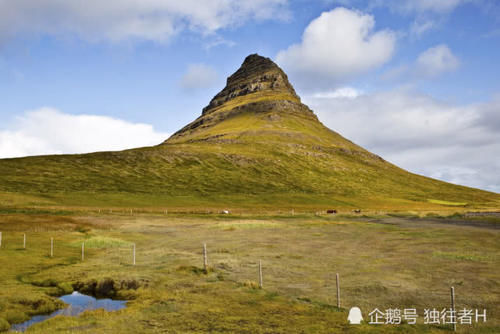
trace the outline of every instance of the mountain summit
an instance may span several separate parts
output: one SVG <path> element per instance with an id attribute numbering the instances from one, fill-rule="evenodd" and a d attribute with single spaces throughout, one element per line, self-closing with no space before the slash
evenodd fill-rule
<path id="1" fill-rule="evenodd" d="M 203 109 L 203 115 L 214 112 L 229 101 L 252 94 L 254 97 L 276 95 L 281 99 L 300 103 L 300 99 L 297 95 L 292 85 L 289 83 L 287 75 L 271 60 L 256 54 L 252 54 L 245 58 L 244 62 L 238 70 L 227 79 L 226 87 L 211 100 L 208 106 Z"/>
<path id="2" fill-rule="evenodd" d="M 292 113 L 303 113 L 305 117 L 317 118 L 306 105 L 301 103 L 300 97 L 296 93 L 284 71 L 270 59 L 256 54 L 247 56 L 240 68 L 228 78 L 225 88 L 217 94 L 203 110 L 200 117 L 174 134 L 168 141 L 172 142 L 187 138 L 193 139 L 193 135 L 200 134 L 200 131 L 213 126 L 223 120 L 245 112 L 267 112 L 271 110 Z"/>
<path id="3" fill-rule="evenodd" d="M 311 209 L 330 208 L 363 208 L 381 210 L 422 208 L 439 209 L 442 202 L 477 207 L 499 207 L 500 195 L 447 183 L 410 173 L 355 144 L 323 125 L 309 108 L 303 104 L 283 71 L 270 59 L 254 54 L 247 57 L 239 69 L 227 79 L 226 85 L 209 103 L 198 118 L 177 132 L 160 145 L 117 152 L 102 152 L 78 155 L 43 156 L 0 160 L 0 207 L 14 203 L 28 203 L 32 205 L 119 206 L 137 206 L 203 208 L 239 207 L 248 209 L 277 208 Z"/>

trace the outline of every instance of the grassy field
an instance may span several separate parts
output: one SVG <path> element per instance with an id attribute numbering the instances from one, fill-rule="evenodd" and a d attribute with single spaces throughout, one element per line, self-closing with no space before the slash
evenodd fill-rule
<path id="1" fill-rule="evenodd" d="M 0 254 L 0 328 L 23 321 L 35 314 L 48 313 L 62 305 L 55 296 L 72 292 L 73 288 L 91 294 L 129 300 L 127 309 L 115 312 L 93 311 L 78 317 L 58 317 L 31 327 L 29 333 L 236 333 L 449 333 L 451 326 L 423 325 L 424 308 L 442 309 L 450 306 L 449 288 L 455 286 L 457 308 L 487 309 L 488 319 L 485 324 L 457 326 L 460 333 L 500 333 L 500 251 L 498 221 L 491 219 L 480 227 L 475 226 L 478 221 L 456 218 L 415 218 L 412 214 L 365 217 L 298 215 L 227 215 L 124 213 L 88 214 L 62 212 L 58 214 L 26 213 L 0 214 L 0 229 L 3 235 Z M 349 325 L 347 321 L 348 309 L 353 306 L 361 307 L 365 321 L 373 308 L 417 308 L 420 317 L 418 325 Z M 336 308 L 335 273 L 341 274 L 341 309 Z M 202 272 L 202 243 L 208 243 L 209 273 Z M 263 263 L 264 289 L 258 289 L 258 260 Z M 137 246 L 136 265 L 132 265 L 132 243 Z M 49 257 L 51 236 L 55 241 L 54 258 Z M 86 242 L 85 261 L 81 261 L 81 242 Z M 22 248 L 24 232 L 27 236 L 27 249 Z"/>
<path id="2" fill-rule="evenodd" d="M 252 97 L 244 96 L 246 104 L 230 109 L 222 119 L 213 119 L 220 111 L 204 116 L 205 120 L 202 126 L 172 137 L 161 145 L 114 152 L 101 152 L 87 154 L 40 156 L 0 160 L 0 207 L 15 208 L 60 206 L 67 207 L 188 208 L 198 210 L 220 210 L 225 208 L 247 210 L 292 210 L 313 211 L 333 208 L 347 210 L 359 208 L 366 210 L 435 210 L 441 208 L 454 208 L 466 210 L 500 208 L 500 194 L 451 184 L 410 173 L 371 153 L 324 126 L 304 105 L 288 105 L 276 95 L 276 101 L 251 103 Z"/>

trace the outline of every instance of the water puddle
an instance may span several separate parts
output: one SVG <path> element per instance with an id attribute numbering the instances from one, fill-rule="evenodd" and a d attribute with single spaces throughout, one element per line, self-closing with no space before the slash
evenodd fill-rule
<path id="1" fill-rule="evenodd" d="M 75 291 L 71 294 L 60 297 L 60 300 L 69 305 L 66 308 L 55 311 L 48 315 L 38 315 L 23 323 L 11 325 L 11 331 L 22 332 L 27 331 L 27 328 L 34 324 L 59 315 L 70 316 L 76 316 L 87 310 L 104 309 L 107 311 L 113 311 L 125 308 L 126 306 L 126 301 L 106 299 L 97 299 L 93 297 L 85 295 Z"/>

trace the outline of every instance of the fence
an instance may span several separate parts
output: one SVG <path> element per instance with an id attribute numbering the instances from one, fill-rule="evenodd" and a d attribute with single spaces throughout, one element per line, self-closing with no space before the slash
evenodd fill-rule
<path id="1" fill-rule="evenodd" d="M 112 247 L 104 249 L 104 253 L 98 256 L 104 256 L 116 263 L 122 265 L 136 265 L 136 243 L 131 243 L 129 247 Z M 6 242 L 6 234 L 0 231 L 0 254 L 7 249 L 18 251 L 25 251 L 28 249 L 35 251 L 35 247 L 30 244 L 30 239 L 27 233 L 11 233 L 15 235 Z M 51 258 L 57 258 L 58 254 L 58 244 L 56 238 L 52 237 L 47 239 L 47 250 L 38 245 L 37 249 L 42 252 L 47 252 L 47 256 Z M 206 243 L 203 243 L 201 249 L 202 256 L 200 260 L 205 274 L 215 270 L 210 266 L 209 259 L 209 250 Z M 259 289 L 264 289 L 264 284 L 265 268 L 261 259 L 259 259 L 257 270 L 255 276 Z M 335 272 L 336 304 L 337 309 L 341 309 L 341 293 L 340 274 Z M 456 317 L 455 290 L 452 285 L 449 294 L 445 294 L 450 297 L 450 309 L 455 316 L 455 321 L 452 325 L 453 330 L 456 331 Z M 81 240 L 81 249 L 80 260 L 83 262 L 90 260 L 86 253 L 85 240 Z M 439 295 L 444 297 L 445 293 L 442 291 L 434 291 L 433 295 Z M 76 255 L 78 248 L 74 246 Z"/>

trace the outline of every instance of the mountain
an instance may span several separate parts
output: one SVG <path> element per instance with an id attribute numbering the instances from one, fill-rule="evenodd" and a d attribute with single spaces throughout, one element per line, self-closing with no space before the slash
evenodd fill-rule
<path id="1" fill-rule="evenodd" d="M 41 156 L 0 160 L 0 206 L 38 205 L 75 206 L 131 206 L 213 208 L 231 207 L 244 208 L 365 208 L 377 210 L 424 208 L 439 208 L 442 204 L 475 207 L 499 207 L 500 195 L 484 191 L 451 184 L 410 173 L 353 143 L 323 125 L 309 108 L 303 104 L 283 71 L 270 59 L 255 54 L 247 57 L 239 69 L 227 79 L 226 87 L 212 99 L 196 120 L 182 128 L 160 145 L 117 152 L 102 152 L 87 154 Z"/>

